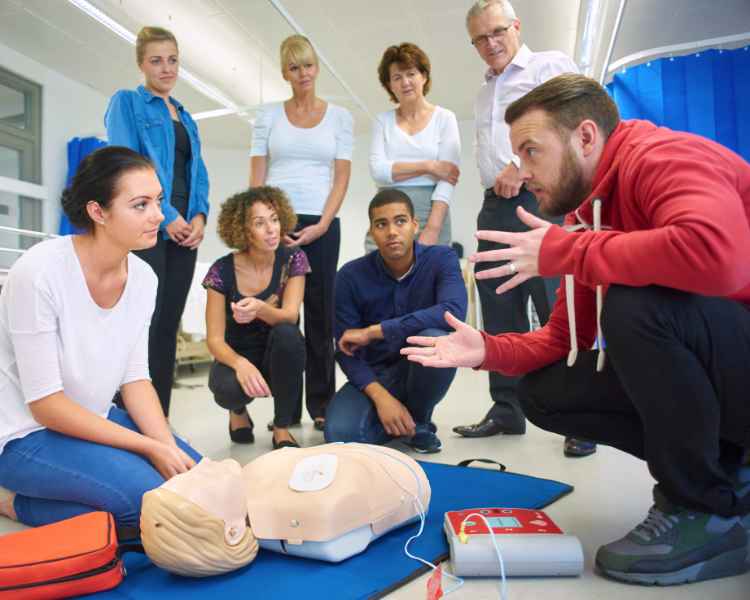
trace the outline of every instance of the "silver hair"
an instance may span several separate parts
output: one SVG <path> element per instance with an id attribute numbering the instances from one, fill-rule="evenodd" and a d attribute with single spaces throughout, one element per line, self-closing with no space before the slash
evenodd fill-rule
<path id="1" fill-rule="evenodd" d="M 478 16 L 491 5 L 499 5 L 506 18 L 512 21 L 517 19 L 515 11 L 509 0 L 476 0 L 472 5 L 469 10 L 466 17 L 466 24 L 467 30 L 471 19 L 472 19 Z"/>

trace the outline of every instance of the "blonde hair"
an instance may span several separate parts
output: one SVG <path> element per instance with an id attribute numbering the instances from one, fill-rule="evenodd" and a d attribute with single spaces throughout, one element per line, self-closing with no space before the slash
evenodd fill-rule
<path id="1" fill-rule="evenodd" d="M 157 42 L 171 41 L 179 52 L 177 40 L 172 32 L 164 28 L 153 26 L 145 26 L 139 32 L 136 41 L 136 54 L 137 64 L 141 65 L 145 57 L 146 46 L 150 43 Z"/>
<path id="2" fill-rule="evenodd" d="M 318 57 L 310 41 L 307 37 L 296 34 L 286 38 L 281 44 L 280 49 L 280 63 L 282 75 L 284 75 L 289 64 L 294 64 L 299 65 L 310 62 L 318 66 Z"/>
<path id="3" fill-rule="evenodd" d="M 140 522 L 141 540 L 147 555 L 159 567 L 172 573 L 193 577 L 203 577 L 226 573 L 242 567 L 253 561 L 258 551 L 258 543 L 249 525 L 237 544 L 231 545 L 226 542 L 224 521 L 212 515 L 198 505 L 167 489 L 160 487 L 148 492 L 143 496 Z"/>

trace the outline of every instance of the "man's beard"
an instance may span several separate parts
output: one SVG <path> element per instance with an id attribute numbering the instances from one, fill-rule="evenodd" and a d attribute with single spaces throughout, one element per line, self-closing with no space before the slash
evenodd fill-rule
<path id="1" fill-rule="evenodd" d="M 560 179 L 558 183 L 549 193 L 549 201 L 539 206 L 541 214 L 551 217 L 561 217 L 575 210 L 580 206 L 590 193 L 590 186 L 585 182 L 580 164 L 576 160 L 575 156 L 571 148 L 567 145 L 560 170 Z"/>

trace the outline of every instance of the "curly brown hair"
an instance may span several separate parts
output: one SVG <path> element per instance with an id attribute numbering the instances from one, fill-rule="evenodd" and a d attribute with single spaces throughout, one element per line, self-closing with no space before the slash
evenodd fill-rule
<path id="1" fill-rule="evenodd" d="M 388 93 L 392 102 L 397 103 L 398 99 L 390 89 L 390 68 L 392 64 L 396 64 L 402 68 L 415 68 L 420 71 L 425 78 L 425 82 L 422 94 L 427 95 L 431 86 L 431 79 L 430 75 L 431 67 L 430 61 L 426 53 L 416 45 L 412 43 L 405 42 L 397 46 L 395 45 L 388 47 L 385 51 L 378 67 L 378 73 L 380 82 L 383 87 Z"/>
<path id="2" fill-rule="evenodd" d="M 297 222 L 297 217 L 286 195 L 281 189 L 271 186 L 258 186 L 236 194 L 227 199 L 222 205 L 218 219 L 217 230 L 219 236 L 228 247 L 244 252 L 249 247 L 247 235 L 247 220 L 252 206 L 258 202 L 262 202 L 271 209 L 275 210 L 279 218 L 282 237 L 293 231 Z"/>

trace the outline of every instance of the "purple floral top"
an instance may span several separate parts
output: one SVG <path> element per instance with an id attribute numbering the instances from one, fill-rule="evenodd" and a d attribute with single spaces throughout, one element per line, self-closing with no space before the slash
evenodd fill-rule
<path id="1" fill-rule="evenodd" d="M 239 324 L 234 320 L 230 304 L 238 301 L 245 297 L 238 291 L 234 261 L 235 253 L 229 253 L 216 261 L 209 269 L 202 283 L 204 288 L 214 290 L 225 296 L 225 305 L 226 323 L 225 340 L 232 349 L 241 353 L 265 348 L 270 328 L 268 324 L 258 319 L 246 324 Z M 281 306 L 286 285 L 290 277 L 301 276 L 310 273 L 311 269 L 305 252 L 300 249 L 289 249 L 280 245 L 276 252 L 272 276 L 268 288 L 253 296 L 277 308 Z"/>

